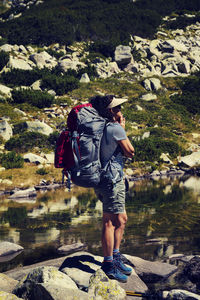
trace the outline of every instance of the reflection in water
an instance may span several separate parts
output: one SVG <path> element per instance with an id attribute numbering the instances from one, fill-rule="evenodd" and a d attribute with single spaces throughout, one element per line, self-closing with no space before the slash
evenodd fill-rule
<path id="1" fill-rule="evenodd" d="M 21 203 L 4 199 L 0 200 L 1 204 L 0 219 L 0 240 L 13 242 L 19 244 L 25 248 L 24 256 L 20 257 L 23 264 L 30 263 L 30 255 L 31 257 L 31 263 L 45 259 L 55 257 L 57 248 L 64 244 L 70 244 L 78 242 L 84 243 L 88 245 L 88 250 L 95 254 L 102 255 L 100 238 L 101 234 L 101 221 L 102 207 L 95 194 L 92 189 L 85 189 L 75 188 L 71 193 L 65 190 L 59 190 L 39 194 L 35 202 Z M 193 254 L 200 254 L 200 240 L 199 236 L 200 224 L 199 218 L 200 214 L 200 207 L 199 203 L 200 195 L 200 177 L 190 177 L 181 181 L 169 179 L 164 181 L 150 181 L 136 182 L 127 195 L 127 205 L 128 221 L 121 249 L 124 253 L 139 256 L 143 258 L 152 260 L 165 258 L 174 253 Z"/>

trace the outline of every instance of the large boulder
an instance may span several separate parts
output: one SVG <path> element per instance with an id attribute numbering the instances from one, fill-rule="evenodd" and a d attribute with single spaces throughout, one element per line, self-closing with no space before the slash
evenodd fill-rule
<path id="1" fill-rule="evenodd" d="M 91 276 L 88 291 L 88 296 L 91 297 L 96 297 L 100 296 L 103 297 L 99 299 L 120 300 L 126 299 L 126 293 L 124 289 L 120 287 L 120 284 L 115 280 L 110 280 L 101 269 L 100 269 L 95 272 L 95 274 Z"/>
<path id="2" fill-rule="evenodd" d="M 7 65 L 8 68 L 15 69 L 28 70 L 32 70 L 31 62 L 25 61 L 24 59 L 18 58 L 13 58 L 11 56 Z"/>
<path id="3" fill-rule="evenodd" d="M 52 133 L 53 133 L 53 129 L 50 126 L 43 122 L 37 121 L 27 121 L 26 123 L 28 132 L 29 131 L 38 132 L 48 136 Z"/>
<path id="4" fill-rule="evenodd" d="M 125 255 L 126 259 L 131 262 L 131 264 L 134 268 L 136 272 L 143 281 L 144 279 L 145 283 L 152 282 L 156 282 L 162 279 L 166 278 L 175 272 L 176 272 L 177 268 L 176 266 L 168 264 L 169 263 L 164 263 L 157 261 L 154 262 L 148 261 L 138 257 L 127 255 Z"/>
<path id="5" fill-rule="evenodd" d="M 28 153 L 23 156 L 25 162 L 28 162 L 33 163 L 38 165 L 39 164 L 43 164 L 47 163 L 47 160 L 44 158 L 38 155 L 32 153 Z"/>
<path id="6" fill-rule="evenodd" d="M 17 252 L 19 252 L 23 250 L 24 248 L 21 246 L 14 243 L 9 242 L 5 241 L 4 242 L 0 242 L 0 257 L 1 257 L 13 254 Z"/>
<path id="7" fill-rule="evenodd" d="M 120 68 L 124 68 L 127 65 L 133 61 L 133 57 L 131 53 L 131 48 L 132 47 L 128 46 L 119 45 L 118 47 L 117 45 L 114 55 L 114 59 L 117 63 Z"/>
<path id="8" fill-rule="evenodd" d="M 187 167 L 194 167 L 200 164 L 200 151 L 196 152 L 195 152 L 189 155 L 184 156 L 179 159 L 179 165 L 181 165 Z"/>
<path id="9" fill-rule="evenodd" d="M 13 133 L 12 128 L 9 123 L 5 120 L 1 121 L 0 122 L 0 137 L 1 135 L 3 139 L 7 141 L 8 140 L 12 137 Z"/>
<path id="10" fill-rule="evenodd" d="M 24 278 L 20 281 L 13 291 L 13 293 L 19 297 L 25 298 L 26 299 L 40 299 L 38 298 L 37 298 L 38 292 L 38 285 L 44 284 L 43 289 L 47 283 L 49 285 L 53 285 L 57 286 L 57 289 L 62 289 L 62 288 L 66 289 L 78 290 L 78 288 L 75 283 L 71 278 L 54 267 L 39 267 L 37 268 L 36 268 L 32 271 Z M 45 299 L 50 299 L 50 297 L 49 297 Z"/>
<path id="11" fill-rule="evenodd" d="M 10 98 L 12 94 L 11 95 L 12 88 L 10 88 L 2 84 L 0 84 L 0 94 L 6 95 L 5 96 Z"/>
<path id="12" fill-rule="evenodd" d="M 45 51 L 42 52 L 38 53 L 36 53 L 31 55 L 30 58 L 36 65 L 39 68 L 45 68 L 43 67 L 51 68 L 56 66 L 57 62 L 52 56 Z"/>
<path id="13" fill-rule="evenodd" d="M 22 298 L 18 298 L 17 296 L 10 293 L 4 292 L 5 291 L 0 291 L 0 299 L 3 300 L 21 300 L 19 299 L 24 300 Z"/>
<path id="14" fill-rule="evenodd" d="M 18 281 L 2 273 L 0 273 L 0 291 L 5 291 L 3 292 L 11 293 L 12 291 L 18 283 Z M 1 300 L 1 295 L 0 298 Z"/>
<path id="15" fill-rule="evenodd" d="M 10 196 L 9 195 L 9 199 L 24 198 L 32 197 L 36 197 L 37 194 L 35 188 L 30 188 L 23 190 L 19 190 L 15 192 Z"/>

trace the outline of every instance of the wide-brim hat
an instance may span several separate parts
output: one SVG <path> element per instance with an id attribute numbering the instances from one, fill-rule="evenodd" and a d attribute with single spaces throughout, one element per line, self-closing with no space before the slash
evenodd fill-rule
<path id="1" fill-rule="evenodd" d="M 114 97 L 111 102 L 107 107 L 108 108 L 112 108 L 122 104 L 123 103 L 128 101 L 128 99 L 124 98 L 116 98 Z"/>

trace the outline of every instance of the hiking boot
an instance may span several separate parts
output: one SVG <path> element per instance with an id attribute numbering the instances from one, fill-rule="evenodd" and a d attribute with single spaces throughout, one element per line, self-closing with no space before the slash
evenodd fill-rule
<path id="1" fill-rule="evenodd" d="M 130 275 L 132 273 L 132 269 L 133 268 L 129 267 L 122 262 L 121 255 L 120 253 L 113 255 L 113 260 L 115 265 L 121 273 L 125 274 L 126 275 Z"/>
<path id="2" fill-rule="evenodd" d="M 101 268 L 104 272 L 110 279 L 114 279 L 121 282 L 127 282 L 127 276 L 119 271 L 119 269 L 115 266 L 114 262 L 103 262 L 103 263 Z"/>

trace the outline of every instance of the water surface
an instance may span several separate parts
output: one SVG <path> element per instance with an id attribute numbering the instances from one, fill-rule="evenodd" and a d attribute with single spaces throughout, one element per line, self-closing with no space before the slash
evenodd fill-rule
<path id="1" fill-rule="evenodd" d="M 65 189 L 60 189 L 55 191 L 39 193 L 37 198 L 30 199 L 10 200 L 4 197 L 0 199 L 0 241 L 8 241 L 16 243 L 24 247 L 24 252 L 9 262 L 5 263 L 0 263 L 0 271 L 4 271 L 12 267 L 20 264 L 25 265 L 56 257 L 58 256 L 56 249 L 65 244 L 70 244 L 79 242 L 84 243 L 88 246 L 88 251 L 94 254 L 102 255 L 101 244 L 101 217 L 102 213 L 101 202 L 97 199 L 93 190 L 74 187 L 70 193 Z M 173 254 L 181 253 L 187 255 L 196 254 L 200 254 L 200 177 L 186 177 L 181 179 L 171 178 L 167 178 L 164 180 L 148 180 L 140 182 L 133 182 L 127 197 L 126 204 L 128 217 L 128 221 L 121 247 L 122 252 L 150 260 L 162 260 Z"/>

